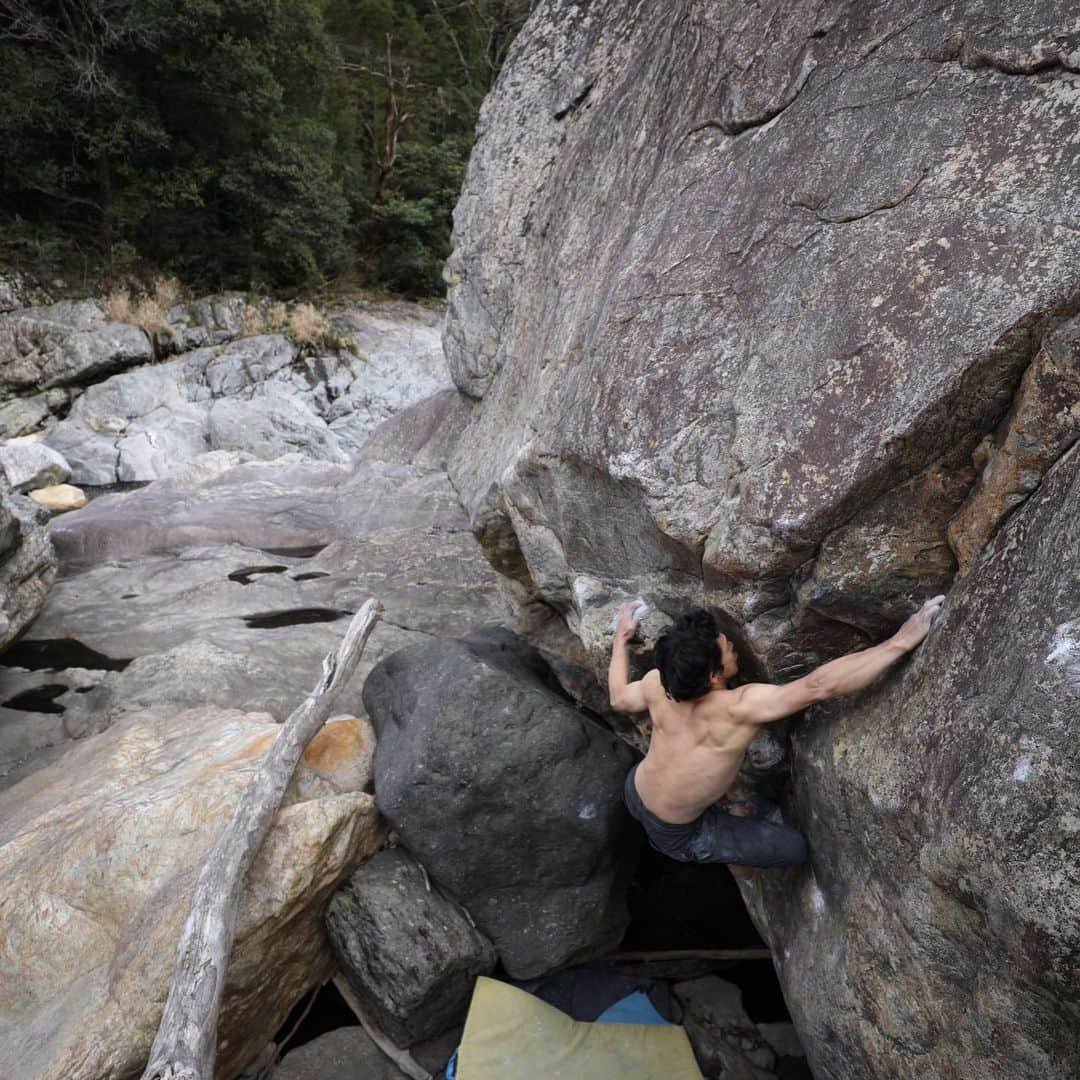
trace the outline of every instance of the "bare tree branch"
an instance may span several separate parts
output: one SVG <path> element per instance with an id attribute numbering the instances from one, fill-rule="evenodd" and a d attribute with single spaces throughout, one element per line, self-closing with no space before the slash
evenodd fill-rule
<path id="1" fill-rule="evenodd" d="M 71 72 L 76 92 L 91 97 L 115 90 L 114 85 L 105 65 L 105 55 L 109 49 L 123 45 L 150 46 L 158 35 L 150 23 L 134 17 L 138 9 L 137 0 L 54 0 L 50 3 L 37 0 L 0 0 L 0 39 L 12 40 L 43 47 L 59 55 Z"/>

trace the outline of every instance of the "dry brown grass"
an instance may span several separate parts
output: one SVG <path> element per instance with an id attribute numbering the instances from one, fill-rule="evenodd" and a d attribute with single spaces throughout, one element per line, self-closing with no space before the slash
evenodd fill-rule
<path id="1" fill-rule="evenodd" d="M 288 327 L 289 317 L 287 307 L 283 302 L 278 301 L 270 304 L 265 313 L 265 326 L 268 332 L 281 331 Z"/>
<path id="2" fill-rule="evenodd" d="M 126 288 L 116 288 L 104 299 L 103 306 L 109 318 L 114 321 L 129 323 L 133 321 L 133 314 L 130 294 Z"/>
<path id="3" fill-rule="evenodd" d="M 169 329 L 168 316 L 169 307 L 164 305 L 153 295 L 141 293 L 136 301 L 130 320 L 150 334 L 161 333 Z"/>
<path id="4" fill-rule="evenodd" d="M 168 313 L 182 299 L 183 291 L 176 278 L 159 277 L 154 280 L 151 291 L 141 291 L 133 298 L 129 289 L 122 287 L 115 288 L 106 298 L 103 305 L 109 318 L 113 320 L 139 326 L 151 335 L 164 332 L 169 328 Z"/>
<path id="5" fill-rule="evenodd" d="M 252 336 L 266 333 L 266 320 L 260 309 L 256 306 L 248 304 L 245 308 L 241 323 L 242 332 L 244 336 Z"/>
<path id="6" fill-rule="evenodd" d="M 158 276 L 153 283 L 153 296 L 156 302 L 167 311 L 179 304 L 184 296 L 184 291 L 179 281 L 174 277 L 164 277 Z"/>
<path id="7" fill-rule="evenodd" d="M 279 332 L 291 330 L 288 310 L 286 304 L 280 301 L 267 304 L 264 300 L 256 304 L 248 304 L 245 309 L 242 321 L 243 334 L 247 336 Z"/>
<path id="8" fill-rule="evenodd" d="M 289 314 L 288 323 L 290 334 L 298 344 L 320 344 L 332 334 L 332 328 L 327 317 L 310 303 L 298 303 Z"/>

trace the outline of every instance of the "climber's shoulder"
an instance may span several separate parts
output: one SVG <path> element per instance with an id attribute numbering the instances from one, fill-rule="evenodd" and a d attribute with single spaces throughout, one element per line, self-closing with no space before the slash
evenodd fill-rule
<path id="1" fill-rule="evenodd" d="M 650 702 L 659 697 L 661 698 L 665 696 L 658 669 L 654 668 L 648 671 L 641 679 L 641 684 L 647 698 Z"/>
<path id="2" fill-rule="evenodd" d="M 737 722 L 756 724 L 768 723 L 799 712 L 821 699 L 813 679 L 803 678 L 787 684 L 749 683 L 727 692 L 726 708 L 731 718 Z"/>

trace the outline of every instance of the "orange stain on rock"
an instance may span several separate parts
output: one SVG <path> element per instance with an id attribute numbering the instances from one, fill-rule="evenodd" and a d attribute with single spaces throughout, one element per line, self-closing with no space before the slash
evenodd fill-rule
<path id="1" fill-rule="evenodd" d="M 340 766 L 348 762 L 357 760 L 363 752 L 366 742 L 359 721 L 353 717 L 325 725 L 317 734 L 303 754 L 303 761 L 320 774 L 327 775 L 332 773 Z"/>

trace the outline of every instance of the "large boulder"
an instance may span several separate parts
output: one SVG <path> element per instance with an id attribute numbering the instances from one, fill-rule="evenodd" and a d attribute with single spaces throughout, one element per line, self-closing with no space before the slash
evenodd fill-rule
<path id="1" fill-rule="evenodd" d="M 333 431 L 346 445 L 359 446 L 384 421 L 414 402 L 452 386 L 444 357 L 441 339 L 443 310 L 394 300 L 343 309 L 331 318 L 335 330 L 350 341 L 364 359 L 360 372 L 327 407 L 326 417 Z"/>
<path id="2" fill-rule="evenodd" d="M 130 366 L 147 363 L 153 356 L 151 342 L 145 331 L 138 327 L 109 320 L 102 306 L 94 300 L 64 301 L 42 308 L 29 308 L 0 315 L 0 396 L 7 397 L 16 394 L 84 383 Z"/>
<path id="3" fill-rule="evenodd" d="M 790 673 L 853 645 L 935 590 L 955 567 L 945 531 L 973 478 L 971 451 L 998 425 L 1044 335 L 1076 308 L 1080 234 L 1066 223 L 1080 217 L 1077 61 L 1069 44 L 1072 8 L 1065 0 L 936 7 L 908 0 L 872 12 L 852 0 L 751 5 L 542 2 L 536 5 L 480 115 L 479 136 L 455 219 L 445 349 L 457 386 L 480 401 L 451 468 L 476 530 L 498 566 L 530 584 L 604 654 L 590 610 L 640 592 L 668 611 L 704 598 L 736 619 L 767 673 Z M 815 562 L 830 539 L 833 572 Z"/>
<path id="4" fill-rule="evenodd" d="M 362 1002 L 372 1009 L 383 1031 L 401 1048 L 437 1036 L 464 1020 L 477 976 L 490 974 L 497 960 L 491 943 L 478 931 L 460 906 L 433 888 L 422 867 L 400 848 L 379 853 L 358 869 L 331 899 L 326 915 L 327 934 L 342 971 Z"/>
<path id="5" fill-rule="evenodd" d="M 445 350 L 457 386 L 477 402 L 450 466 L 476 534 L 499 572 L 561 613 L 598 672 L 610 641 L 610 613 L 620 599 L 643 594 L 658 620 L 694 602 L 717 610 L 760 676 L 783 681 L 888 631 L 926 595 L 955 588 L 942 625 L 909 670 L 855 706 L 840 706 L 795 734 L 793 818 L 809 832 L 814 870 L 758 876 L 746 887 L 775 948 L 788 999 L 817 1073 L 836 1078 L 917 1074 L 1055 1077 L 1076 1072 L 1075 778 L 1077 752 L 1062 719 L 1076 712 L 1075 490 L 1076 362 L 1076 309 L 1080 291 L 1079 82 L 1072 7 L 1062 0 L 936 6 L 913 0 L 873 8 L 848 0 L 749 5 L 541 2 L 535 5 L 481 114 L 476 147 L 455 218 Z"/>
<path id="6" fill-rule="evenodd" d="M 238 798 L 280 728 L 268 715 L 207 708 L 178 713 L 138 714 L 80 745 L 0 796 L 0 968 L 10 975 L 0 983 L 0 1075 L 45 1080 L 90 1080 L 137 1075 L 145 1062 L 171 980 L 176 948 L 199 870 Z M 313 742 L 249 875 L 241 900 L 219 1027 L 218 1074 L 232 1076 L 270 1040 L 299 996 L 333 971 L 322 923 L 322 907 L 339 879 L 381 844 L 386 834 L 371 797 L 362 791 L 370 776 L 362 766 L 368 735 L 356 720 L 344 719 L 327 726 Z"/>
<path id="7" fill-rule="evenodd" d="M 1074 726 L 1080 703 L 1080 448 L 1074 448 L 1052 471 L 951 594 L 941 622 L 901 676 L 852 703 L 838 702 L 799 727 L 794 749 L 795 805 L 812 850 L 812 870 L 748 876 L 743 891 L 774 951 L 789 1005 L 816 1073 L 845 1080 L 868 1076 L 954 1075 L 1064 1080 L 1080 1071 L 1076 1018 L 1080 1003 L 1080 844 L 1080 762 Z"/>
<path id="8" fill-rule="evenodd" d="M 408 849 L 443 888 L 466 907 L 479 927 L 494 943 L 505 970 L 515 978 L 532 978 L 609 950 L 619 942 L 628 922 L 624 893 L 635 864 L 637 839 L 622 802 L 622 785 L 633 757 L 627 746 L 571 703 L 536 650 L 507 630 L 483 630 L 459 640 L 437 640 L 393 653 L 374 669 L 364 685 L 363 703 L 379 734 L 376 757 L 376 795 L 379 806 Z"/>

